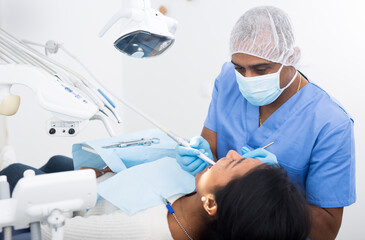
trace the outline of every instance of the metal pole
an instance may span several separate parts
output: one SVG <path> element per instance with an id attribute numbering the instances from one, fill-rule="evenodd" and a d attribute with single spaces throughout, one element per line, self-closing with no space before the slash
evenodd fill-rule
<path id="1" fill-rule="evenodd" d="M 30 223 L 30 230 L 31 236 L 31 240 L 41 240 L 41 231 L 40 222 L 33 222 L 35 223 Z"/>

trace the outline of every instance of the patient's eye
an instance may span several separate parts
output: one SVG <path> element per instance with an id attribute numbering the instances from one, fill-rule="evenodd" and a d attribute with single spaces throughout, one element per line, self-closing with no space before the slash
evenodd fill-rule
<path id="1" fill-rule="evenodd" d="M 243 162 L 246 158 L 243 158 L 239 159 L 239 160 L 235 162 L 234 167 Z"/>

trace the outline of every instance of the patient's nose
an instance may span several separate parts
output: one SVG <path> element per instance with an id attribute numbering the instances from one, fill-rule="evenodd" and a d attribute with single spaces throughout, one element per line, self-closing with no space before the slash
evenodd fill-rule
<path id="1" fill-rule="evenodd" d="M 242 156 L 237 152 L 233 150 L 231 150 L 227 153 L 226 158 L 229 159 L 234 160 L 238 160 L 242 159 Z"/>

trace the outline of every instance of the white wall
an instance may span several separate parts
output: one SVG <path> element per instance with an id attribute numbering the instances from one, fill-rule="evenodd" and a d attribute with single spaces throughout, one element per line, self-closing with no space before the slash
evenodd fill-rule
<path id="1" fill-rule="evenodd" d="M 228 49 L 229 35 L 234 23 L 243 12 L 253 6 L 267 4 L 278 6 L 288 12 L 293 22 L 297 39 L 297 45 L 301 47 L 303 55 L 300 70 L 338 99 L 345 107 L 355 120 L 357 168 L 357 185 L 358 201 L 353 206 L 346 208 L 342 228 L 337 239 L 365 239 L 365 227 L 362 218 L 365 208 L 365 176 L 361 174 L 365 169 L 365 150 L 363 146 L 365 137 L 365 116 L 363 90 L 365 86 L 363 74 L 365 31 L 365 7 L 362 1 L 351 0 L 345 1 L 334 1 L 302 0 L 298 1 L 280 0 L 273 1 L 265 0 L 254 1 L 234 0 L 221 1 L 217 0 L 158 0 L 152 1 L 153 6 L 158 7 L 162 4 L 168 9 L 168 15 L 180 21 L 175 46 L 161 57 L 143 60 L 133 59 L 121 55 L 103 40 L 97 39 L 96 34 L 105 22 L 125 1 L 69 0 L 60 1 L 40 0 L 1 0 L 0 19 L 3 27 L 18 37 L 43 42 L 49 39 L 55 39 L 66 43 L 70 50 L 81 58 L 110 87 L 123 98 L 129 101 L 167 127 L 185 137 L 189 137 L 200 134 L 209 103 L 212 86 L 222 64 L 230 59 Z M 15 89 L 24 94 L 21 108 L 18 114 L 9 119 L 9 127 L 10 141 L 16 148 L 19 160 L 40 165 L 52 154 L 62 154 L 71 155 L 71 143 L 107 136 L 101 124 L 97 123 L 90 124 L 78 137 L 67 139 L 55 139 L 47 137 L 44 133 L 44 122 L 49 115 L 37 106 L 31 93 L 26 89 Z M 148 123 L 122 106 L 123 125 L 117 131 L 123 133 L 153 127 Z"/>

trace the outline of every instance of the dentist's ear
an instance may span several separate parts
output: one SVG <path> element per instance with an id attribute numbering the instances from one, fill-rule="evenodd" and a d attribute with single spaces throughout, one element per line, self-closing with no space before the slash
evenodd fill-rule
<path id="1" fill-rule="evenodd" d="M 215 200 L 215 198 L 213 194 L 208 194 L 210 195 L 205 196 L 205 198 L 203 202 L 203 206 L 206 212 L 211 216 L 215 216 L 217 213 L 217 204 Z"/>

